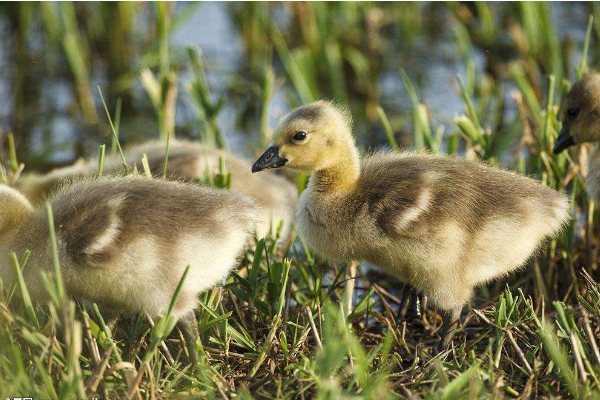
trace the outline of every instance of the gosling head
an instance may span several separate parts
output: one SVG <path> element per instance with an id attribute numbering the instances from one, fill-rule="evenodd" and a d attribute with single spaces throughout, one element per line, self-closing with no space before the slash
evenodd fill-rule
<path id="1" fill-rule="evenodd" d="M 252 172 L 257 172 L 267 169 L 286 167 L 313 172 L 326 169 L 342 160 L 355 156 L 356 150 L 351 131 L 351 118 L 349 112 L 336 106 L 328 101 L 319 101 L 294 109 L 280 121 L 273 134 L 272 144 L 258 160 L 252 165 Z"/>
<path id="2" fill-rule="evenodd" d="M 30 202 L 18 191 L 6 185 L 0 184 L 0 237 L 5 234 L 9 233 L 21 225 L 34 210 Z"/>
<path id="3" fill-rule="evenodd" d="M 553 148 L 553 153 L 559 153 L 569 147 L 578 143 L 600 141 L 600 74 L 589 74 L 574 85 L 567 94 L 561 105 L 558 116 L 562 123 L 562 128 Z"/>

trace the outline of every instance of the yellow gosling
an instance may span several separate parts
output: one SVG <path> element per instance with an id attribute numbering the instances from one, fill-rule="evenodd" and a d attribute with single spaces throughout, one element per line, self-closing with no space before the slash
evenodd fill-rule
<path id="1" fill-rule="evenodd" d="M 247 242 L 251 239 L 258 212 L 254 202 L 248 197 L 228 191 L 204 188 L 193 185 L 134 177 L 95 180 L 83 180 L 59 189 L 49 200 L 53 208 L 59 255 L 66 292 L 75 299 L 97 303 L 110 315 L 114 316 L 127 311 L 159 316 L 166 312 L 176 288 L 187 266 L 190 270 L 174 310 L 186 339 L 192 360 L 196 355 L 197 326 L 193 310 L 198 306 L 197 295 L 220 282 L 234 267 Z M 4 283 L 9 285 L 13 278 L 8 256 L 11 251 L 20 255 L 27 249 L 31 250 L 31 256 L 23 273 L 32 299 L 41 304 L 47 299 L 40 272 L 52 270 L 52 253 L 45 214 L 41 208 L 35 208 L 19 191 L 0 184 L 0 275 Z"/>
<path id="2" fill-rule="evenodd" d="M 480 163 L 442 155 L 409 152 L 397 153 L 378 153 L 361 161 L 351 131 L 350 114 L 325 101 L 320 101 L 296 109 L 283 118 L 275 130 L 272 145 L 253 165 L 253 173 L 271 168 L 286 167 L 312 172 L 308 187 L 301 196 L 296 212 L 298 232 L 311 248 L 324 257 L 336 261 L 366 260 L 420 290 L 443 312 L 444 330 L 440 347 L 445 349 L 450 343 L 463 306 L 471 297 L 474 288 L 478 285 L 506 275 L 522 266 L 546 238 L 557 234 L 569 218 L 569 204 L 566 196 L 526 177 Z"/>
<path id="3" fill-rule="evenodd" d="M 553 148 L 554 153 L 559 153 L 572 145 L 589 142 L 600 142 L 600 74 L 589 74 L 575 84 L 566 95 L 560 108 L 558 116 L 562 123 L 562 128 Z M 596 145 L 592 150 L 589 157 L 588 174 L 586 178 L 587 191 L 596 203 L 600 203 L 600 148 Z"/>

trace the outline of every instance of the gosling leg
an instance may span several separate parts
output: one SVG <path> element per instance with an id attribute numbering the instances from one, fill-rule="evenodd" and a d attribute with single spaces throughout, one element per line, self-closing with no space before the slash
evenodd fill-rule
<path id="1" fill-rule="evenodd" d="M 344 294 L 345 298 L 345 313 L 347 317 L 352 311 L 353 301 L 353 297 L 355 285 L 355 279 L 357 275 L 357 264 L 355 261 L 351 261 L 347 266 L 345 288 Z"/>
<path id="2" fill-rule="evenodd" d="M 442 314 L 443 326 L 442 324 L 441 340 L 438 346 L 438 352 L 441 352 L 449 348 L 460 321 L 460 319 L 462 308 L 458 308 L 448 311 L 443 311 Z"/>
<path id="3" fill-rule="evenodd" d="M 105 324 L 113 335 L 118 322 L 120 317 L 121 317 L 121 313 L 117 312 L 112 309 L 107 307 L 99 306 L 100 315 Z M 99 326 L 101 327 L 100 317 L 92 310 L 90 316 L 93 321 Z"/>
<path id="4" fill-rule="evenodd" d="M 110 313 L 106 313 L 105 322 L 106 325 L 109 329 L 112 335 L 114 332 L 116 328 L 119 321 L 120 315 L 121 314 L 116 313 L 108 312 Z"/>
<path id="5" fill-rule="evenodd" d="M 405 319 L 410 304 L 415 291 L 413 287 L 406 282 L 403 289 L 400 300 L 400 304 L 398 310 L 397 324 L 399 325 L 401 321 Z"/>
<path id="6" fill-rule="evenodd" d="M 179 319 L 178 326 L 182 333 L 185 341 L 187 350 L 189 357 L 189 362 L 192 364 L 196 364 L 198 360 L 197 354 L 196 343 L 199 337 L 198 328 L 196 317 L 193 311 L 191 311 Z"/>

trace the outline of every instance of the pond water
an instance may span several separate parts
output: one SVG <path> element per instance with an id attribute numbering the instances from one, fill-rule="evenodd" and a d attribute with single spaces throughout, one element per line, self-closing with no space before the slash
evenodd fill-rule
<path id="1" fill-rule="evenodd" d="M 40 32 L 34 31 L 28 38 L 28 54 L 18 57 L 15 50 L 15 41 L 10 32 L 10 22 L 5 15 L 0 20 L 0 35 L 8 39 L 0 42 L 0 133 L 14 131 L 18 139 L 21 151 L 27 154 L 27 162 L 34 168 L 46 168 L 72 162 L 78 157 L 96 154 L 98 144 L 109 141 L 105 120 L 95 86 L 107 86 L 105 66 L 102 62 L 94 62 L 90 78 L 99 118 L 100 124 L 87 124 L 78 112 L 69 68 L 64 58 L 52 53 L 60 53 L 60 47 L 47 45 Z M 404 68 L 418 88 L 419 94 L 432 110 L 435 122 L 451 127 L 454 114 L 463 112 L 463 104 L 453 86 L 456 75 L 466 75 L 466 68 L 456 49 L 453 22 L 449 11 L 440 5 L 440 10 L 432 13 L 425 19 L 416 36 L 405 41 L 402 37 L 387 38 L 393 44 L 385 55 L 383 71 L 380 76 L 381 101 L 385 109 L 409 117 L 411 108 L 410 99 L 398 73 L 398 68 Z M 232 77 L 248 69 L 243 42 L 226 4 L 219 2 L 206 2 L 190 8 L 180 4 L 175 11 L 190 13 L 187 19 L 171 34 L 170 43 L 175 58 L 190 44 L 199 45 L 206 60 L 209 82 L 214 96 L 234 96 L 229 89 Z M 121 129 L 124 140 L 132 142 L 158 137 L 156 117 L 146 94 L 138 82 L 134 84 L 132 110 L 123 110 Z M 572 38 L 576 49 L 581 49 L 589 16 L 589 7 L 581 4 L 552 3 L 552 18 L 560 38 Z M 255 143 L 258 138 L 257 123 L 239 124 L 239 102 L 229 100 L 219 119 L 220 126 L 226 134 L 233 150 L 240 153 L 248 153 L 248 143 Z M 199 123 L 187 97 L 185 89 L 189 79 L 186 70 L 180 70 L 179 93 L 176 124 L 178 137 L 199 138 Z M 271 115 L 271 126 L 288 110 L 285 85 L 274 96 Z M 381 133 L 374 136 L 362 136 L 361 143 L 372 146 L 385 140 Z M 481 72 L 484 56 L 476 52 L 473 57 L 477 71 Z M 279 64 L 276 71 L 280 77 L 286 73 Z M 505 97 L 509 98 L 509 90 L 505 90 Z"/>

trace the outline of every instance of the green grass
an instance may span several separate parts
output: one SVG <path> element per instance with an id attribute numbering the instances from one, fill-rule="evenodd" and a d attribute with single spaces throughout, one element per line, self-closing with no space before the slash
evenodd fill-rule
<path id="1" fill-rule="evenodd" d="M 473 6 L 452 2 L 443 4 L 296 3 L 285 6 L 263 3 L 235 4 L 227 8 L 240 33 L 250 71 L 231 77 L 226 93 L 214 92 L 207 77 L 214 65 L 196 47 L 176 49 L 168 37 L 190 10 L 177 11 L 163 3 L 148 6 L 155 25 L 148 29 L 151 45 L 129 48 L 137 9 L 123 2 L 118 19 L 107 5 L 24 5 L 17 7 L 22 23 L 17 33 L 24 41 L 31 17 L 44 21 L 44 39 L 67 61 L 78 106 L 74 118 L 91 119 L 99 114 L 110 125 L 110 136 L 99 150 L 99 171 L 103 171 L 106 145 L 122 157 L 124 172 L 149 174 L 148 161 L 140 160 L 143 172 L 127 164 L 120 144 L 127 139 L 128 95 L 117 88 L 141 86 L 154 113 L 156 127 L 145 138 L 169 140 L 176 135 L 175 111 L 187 104 L 197 118 L 202 141 L 209 146 L 227 148 L 227 134 L 218 123 L 233 92 L 250 96 L 256 118 L 256 135 L 248 141 L 248 149 L 261 151 L 269 141 L 273 97 L 282 93 L 290 107 L 319 98 L 334 98 L 349 103 L 357 120 L 357 132 L 379 132 L 366 138 L 388 144 L 394 151 L 407 147 L 479 159 L 526 174 L 570 195 L 572 221 L 561 236 L 549 242 L 521 273 L 479 289 L 469 306 L 450 352 L 435 356 L 441 318 L 422 298 L 419 312 L 396 324 L 402 284 L 363 265 L 352 285 L 346 281 L 349 266 L 327 263 L 315 256 L 300 238 L 290 241 L 274 232 L 271 237 L 257 238 L 224 284 L 202 293 L 198 303 L 198 366 L 185 365 L 185 350 L 171 315 L 154 321 L 141 315 L 127 315 L 111 330 L 96 307 L 77 304 L 65 297 L 51 207 L 45 209 L 53 257 L 43 281 L 52 301 L 40 308 L 32 302 L 23 275 L 30 254 L 4 254 L 16 280 L 0 283 L 0 396 L 58 399 L 82 398 L 319 399 L 506 399 L 519 398 L 600 399 L 600 295 L 598 210 L 586 193 L 583 174 L 589 145 L 556 156 L 550 150 L 561 127 L 555 116 L 567 87 L 585 71 L 596 69 L 600 54 L 598 19 L 589 19 L 580 58 L 570 56 L 568 41 L 560 39 L 552 23 L 549 4 L 520 3 L 499 7 L 480 2 Z M 451 91 L 463 105 L 458 115 L 448 117 L 431 107 L 420 89 L 420 70 L 403 66 L 399 73 L 404 98 L 382 104 L 379 85 L 386 46 L 410 51 L 410 42 L 429 33 L 426 22 L 433 12 L 444 12 L 451 20 L 455 54 L 466 71 L 451 82 L 438 82 L 439 90 Z M 95 46 L 109 40 L 108 63 L 125 62 L 126 72 L 114 82 L 105 83 L 93 99 L 89 74 Z M 8 136 L 0 183 L 15 183 L 28 159 L 15 134 Z M 235 178 L 221 159 L 218 171 L 208 171 L 198 182 L 227 189 Z M 288 12 L 290 25 L 279 25 L 274 12 Z M 347 288 L 354 287 L 352 307 L 347 307 Z M 306 176 L 297 175 L 299 192 L 306 186 Z M 0 7 L 0 15 L 15 18 L 11 11 Z M 484 67 L 476 63 L 475 51 L 482 56 Z M 169 167 L 167 149 L 163 172 Z M 600 15 L 596 5 L 589 12 Z M 97 13 L 109 16 L 97 21 Z"/>

